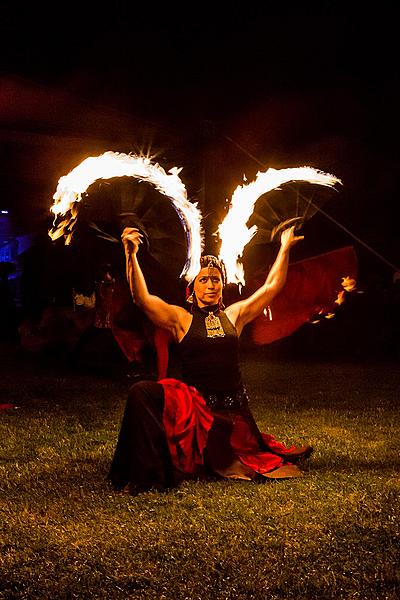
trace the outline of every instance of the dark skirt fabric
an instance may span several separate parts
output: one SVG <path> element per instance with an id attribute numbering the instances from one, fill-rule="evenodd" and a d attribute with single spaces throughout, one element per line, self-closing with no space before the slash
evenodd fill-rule
<path id="1" fill-rule="evenodd" d="M 154 381 L 141 381 L 134 384 L 129 391 L 118 439 L 114 455 L 109 472 L 108 477 L 114 487 L 121 490 L 128 486 L 132 493 L 155 488 L 160 490 L 174 487 L 177 483 L 165 433 L 163 423 L 164 399 L 164 391 L 162 385 Z"/>

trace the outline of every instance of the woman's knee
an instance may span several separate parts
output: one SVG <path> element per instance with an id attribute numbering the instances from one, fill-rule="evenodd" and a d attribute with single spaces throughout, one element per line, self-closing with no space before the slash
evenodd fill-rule
<path id="1" fill-rule="evenodd" d="M 127 403 L 131 408 L 144 405 L 148 406 L 153 403 L 157 404 L 157 405 L 163 402 L 163 390 L 162 385 L 155 381 L 149 380 L 142 380 L 133 384 L 129 390 Z"/>
<path id="2" fill-rule="evenodd" d="M 134 383 L 130 388 L 128 394 L 130 396 L 137 396 L 142 394 L 146 394 L 153 393 L 158 390 L 159 387 L 161 387 L 159 383 L 152 380 L 142 380 Z"/>

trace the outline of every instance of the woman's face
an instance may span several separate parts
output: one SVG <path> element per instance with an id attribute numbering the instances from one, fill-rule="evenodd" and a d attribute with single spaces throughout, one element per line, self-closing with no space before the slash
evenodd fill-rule
<path id="1" fill-rule="evenodd" d="M 206 267 L 201 269 L 194 282 L 194 290 L 199 308 L 202 307 L 217 304 L 222 297 L 222 291 L 223 287 L 221 274 L 219 270 L 214 267 Z"/>

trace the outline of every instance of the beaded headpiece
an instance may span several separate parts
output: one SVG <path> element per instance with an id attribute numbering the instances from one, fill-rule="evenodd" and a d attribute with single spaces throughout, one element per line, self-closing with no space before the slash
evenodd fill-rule
<path id="1" fill-rule="evenodd" d="M 225 287 L 227 278 L 225 265 L 224 265 L 223 261 L 219 259 L 213 255 L 202 255 L 200 261 L 201 269 L 206 267 L 211 268 L 215 268 L 221 273 L 222 283 L 223 287 Z"/>
<path id="2" fill-rule="evenodd" d="M 213 255 L 202 255 L 200 259 L 200 269 L 207 268 L 216 268 L 220 272 L 222 281 L 222 286 L 225 287 L 227 280 L 226 269 L 223 261 L 219 259 Z M 186 287 L 186 299 L 188 303 L 193 303 L 193 294 L 194 280 Z"/>

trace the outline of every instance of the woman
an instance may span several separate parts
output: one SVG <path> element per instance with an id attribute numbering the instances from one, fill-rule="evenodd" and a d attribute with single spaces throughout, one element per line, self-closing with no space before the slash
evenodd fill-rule
<path id="1" fill-rule="evenodd" d="M 249 297 L 224 308 L 222 301 L 222 294 L 226 279 L 224 265 L 214 256 L 202 256 L 200 271 L 190 286 L 191 310 L 167 303 L 149 292 L 136 255 L 143 238 L 139 230 L 127 226 L 122 235 L 126 258 L 126 273 L 133 300 L 156 326 L 167 330 L 177 345 L 182 369 L 182 378 L 138 382 L 130 389 L 116 449 L 108 477 L 116 489 L 124 489 L 132 494 L 151 489 L 163 489 L 174 487 L 183 479 L 212 475 L 232 479 L 259 480 L 302 476 L 302 472 L 294 463 L 309 456 L 313 449 L 309 446 L 287 448 L 272 436 L 260 433 L 248 405 L 248 399 L 242 381 L 238 357 L 239 351 L 239 337 L 245 325 L 259 315 L 284 286 L 287 274 L 290 248 L 304 237 L 296 236 L 294 226 L 282 232 L 278 255 L 263 285 Z"/>

